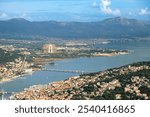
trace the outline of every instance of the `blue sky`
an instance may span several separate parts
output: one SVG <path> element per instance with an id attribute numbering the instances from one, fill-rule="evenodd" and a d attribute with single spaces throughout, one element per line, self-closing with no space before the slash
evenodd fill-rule
<path id="1" fill-rule="evenodd" d="M 142 20 L 150 20 L 150 0 L 0 0 L 0 20 L 5 20 L 13 18 L 24 18 L 31 21 L 43 21 L 47 20 L 66 21 L 98 21 L 106 18 L 113 17 L 122 16 L 120 17 L 134 18 Z"/>

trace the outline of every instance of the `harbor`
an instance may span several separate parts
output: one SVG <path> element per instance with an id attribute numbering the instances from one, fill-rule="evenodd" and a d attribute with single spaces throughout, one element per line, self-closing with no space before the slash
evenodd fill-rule
<path id="1" fill-rule="evenodd" d="M 0 90 L 2 89 L 6 92 L 10 92 L 9 93 L 4 95 L 5 99 L 12 95 L 9 94 L 15 92 L 20 92 L 27 88 L 28 88 L 34 85 L 43 85 L 54 82 L 61 81 L 73 76 L 77 76 L 81 75 L 80 73 L 66 72 L 58 72 L 54 70 L 58 70 L 60 71 L 64 70 L 68 70 L 75 71 L 77 70 L 80 71 L 84 71 L 84 73 L 92 72 L 96 72 L 105 70 L 111 68 L 120 67 L 120 66 L 144 60 L 148 60 L 150 59 L 148 50 L 150 49 L 149 43 L 145 42 L 141 43 L 129 43 L 121 45 L 112 44 L 106 45 L 102 45 L 104 46 L 112 48 L 112 47 L 118 49 L 125 49 L 127 48 L 131 50 L 134 50 L 134 53 L 120 56 L 105 57 L 101 57 L 83 58 L 65 59 L 60 61 L 59 59 L 57 62 L 56 60 L 54 65 L 47 64 L 43 69 L 45 68 L 48 70 L 46 71 L 38 70 L 29 75 L 22 76 L 10 82 L 1 83 Z M 0 96 L 0 100 L 2 97 L 3 96 Z"/>

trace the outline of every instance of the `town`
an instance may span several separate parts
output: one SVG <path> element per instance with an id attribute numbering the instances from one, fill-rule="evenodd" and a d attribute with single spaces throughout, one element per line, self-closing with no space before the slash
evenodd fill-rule
<path id="1" fill-rule="evenodd" d="M 42 42 L 42 43 L 37 41 L 13 40 L 8 42 L 4 39 L 5 40 L 0 40 L 1 41 L 0 50 L 1 57 L 0 62 L 0 82 L 5 82 L 13 80 L 18 77 L 27 74 L 32 74 L 34 71 L 41 70 L 44 65 L 47 64 L 51 64 L 53 65 L 55 60 L 61 60 L 67 58 L 89 57 L 105 56 L 109 57 L 110 56 L 115 56 L 123 54 L 128 54 L 131 52 L 128 50 L 118 50 L 112 49 L 94 48 L 93 45 L 96 44 L 106 44 L 111 43 L 108 41 L 98 40 L 94 40 L 91 44 L 91 40 L 87 41 L 88 42 L 82 41 L 65 41 L 60 43 L 60 41 L 56 40 L 52 42 L 46 42 L 48 43 Z M 38 46 L 32 46 L 36 44 Z"/>
<path id="2" fill-rule="evenodd" d="M 150 62 L 141 62 L 137 63 L 131 64 L 117 68 L 111 69 L 100 72 L 71 77 L 65 80 L 56 82 L 50 83 L 46 85 L 36 85 L 29 88 L 23 89 L 25 90 L 19 93 L 15 93 L 11 98 L 11 99 L 20 100 L 105 100 L 115 100 L 129 100 L 133 100 L 137 99 L 146 100 L 150 99 L 150 93 L 149 95 L 150 89 Z"/>

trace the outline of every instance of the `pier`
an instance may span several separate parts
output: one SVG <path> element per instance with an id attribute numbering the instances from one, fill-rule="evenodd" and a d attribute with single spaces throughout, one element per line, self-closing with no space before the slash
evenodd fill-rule
<path id="1" fill-rule="evenodd" d="M 87 74 L 91 72 L 87 72 L 78 70 L 65 70 L 53 69 L 42 69 L 42 71 L 46 71 L 59 72 L 72 73 L 83 74 Z"/>

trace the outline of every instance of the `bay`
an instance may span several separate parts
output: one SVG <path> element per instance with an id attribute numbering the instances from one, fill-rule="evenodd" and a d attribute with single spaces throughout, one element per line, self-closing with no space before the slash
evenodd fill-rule
<path id="1" fill-rule="evenodd" d="M 129 64 L 136 62 L 143 61 L 149 61 L 150 59 L 150 42 L 148 41 L 144 42 L 145 41 L 140 42 L 129 42 L 115 43 L 111 43 L 104 45 L 96 45 L 96 47 L 101 48 L 107 48 L 121 50 L 131 50 L 135 51 L 130 54 L 108 57 L 101 57 L 81 58 L 65 59 L 60 61 L 56 61 L 55 64 L 56 65 L 46 65 L 45 67 L 50 69 L 67 70 L 76 70 L 88 72 L 96 72 L 104 70 L 111 68 L 119 67 L 124 65 Z M 7 92 L 19 92 L 33 85 L 44 84 L 48 84 L 48 83 L 66 79 L 69 77 L 78 75 L 80 74 L 70 73 L 59 72 L 43 71 L 36 71 L 31 75 L 27 75 L 16 79 L 10 82 L 2 83 L 0 84 L 0 88 Z"/>

